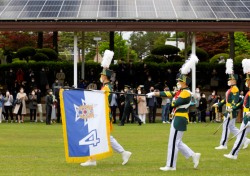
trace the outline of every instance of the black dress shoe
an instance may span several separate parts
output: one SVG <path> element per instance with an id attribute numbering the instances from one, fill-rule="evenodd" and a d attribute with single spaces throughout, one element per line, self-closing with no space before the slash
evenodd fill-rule
<path id="1" fill-rule="evenodd" d="M 118 124 L 118 126 L 124 126 L 124 124 L 120 124 L 122 123 Z"/>
<path id="2" fill-rule="evenodd" d="M 142 125 L 142 121 L 141 121 L 138 122 L 140 127 Z"/>

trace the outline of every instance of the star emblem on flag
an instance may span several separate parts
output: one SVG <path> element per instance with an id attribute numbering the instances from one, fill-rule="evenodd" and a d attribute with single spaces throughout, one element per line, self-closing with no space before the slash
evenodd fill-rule
<path id="1" fill-rule="evenodd" d="M 89 104 L 85 104 L 87 103 L 82 99 L 82 105 L 78 106 L 74 104 L 75 112 L 75 121 L 79 121 L 77 120 L 82 119 L 84 120 L 84 124 L 87 125 L 88 123 L 88 119 L 93 118 L 94 118 L 94 105 Z"/>

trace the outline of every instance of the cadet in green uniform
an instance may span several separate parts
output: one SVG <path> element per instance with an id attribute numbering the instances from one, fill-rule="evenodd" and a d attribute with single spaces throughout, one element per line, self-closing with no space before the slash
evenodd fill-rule
<path id="1" fill-rule="evenodd" d="M 224 114 L 223 128 L 221 137 L 220 144 L 218 147 L 215 147 L 216 151 L 217 150 L 227 149 L 227 146 L 228 138 L 231 131 L 234 135 L 238 133 L 239 131 L 239 129 L 235 126 L 235 122 L 237 117 L 237 113 L 236 109 L 232 108 L 239 102 L 239 90 L 237 86 L 236 87 L 238 76 L 239 75 L 233 74 L 233 73 L 232 67 L 231 69 L 233 62 L 232 59 L 227 59 L 227 63 L 231 64 L 230 65 L 226 64 L 227 70 L 230 69 L 230 72 L 226 71 L 227 74 L 228 72 L 228 86 L 230 86 L 225 95 L 225 99 L 224 99 L 217 104 L 212 105 L 214 106 L 221 107 L 225 104 L 226 106 L 226 110 Z"/>
<path id="2" fill-rule="evenodd" d="M 166 165 L 165 167 L 161 167 L 160 170 L 165 171 L 177 170 L 176 169 L 176 165 L 178 153 L 179 151 L 187 158 L 193 157 L 194 167 L 195 168 L 198 166 L 201 153 L 196 153 L 185 144 L 182 142 L 182 138 L 184 133 L 187 129 L 188 119 L 188 108 L 190 104 L 191 98 L 191 93 L 188 87 L 188 86 L 191 81 L 192 80 L 185 75 L 181 74 L 179 74 L 177 78 L 177 87 L 179 91 L 175 92 L 166 91 L 160 92 L 152 92 L 147 94 L 148 97 L 154 96 L 158 96 L 173 97 L 172 104 L 171 106 L 174 108 L 173 113 L 174 111 L 174 116 L 173 120 L 171 124 L 169 139 L 168 145 L 167 160 Z"/>
<path id="3" fill-rule="evenodd" d="M 242 62 L 243 70 L 246 75 L 246 80 L 245 85 L 248 89 L 249 90 L 246 94 L 243 100 L 234 107 L 232 108 L 235 109 L 236 109 L 242 106 L 243 104 L 243 120 L 241 124 L 240 131 L 241 131 L 237 136 L 237 138 L 230 153 L 223 155 L 227 158 L 232 159 L 237 159 L 238 153 L 239 152 L 242 145 L 244 144 L 243 149 L 247 148 L 250 142 L 250 141 L 246 136 L 250 131 L 250 89 L 250 59 L 244 59 Z"/>

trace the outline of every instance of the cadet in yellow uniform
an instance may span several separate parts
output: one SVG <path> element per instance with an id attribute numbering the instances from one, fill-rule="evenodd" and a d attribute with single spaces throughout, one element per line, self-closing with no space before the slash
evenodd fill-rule
<path id="1" fill-rule="evenodd" d="M 105 102 L 109 105 L 107 106 L 110 107 L 111 97 L 112 96 L 110 92 L 112 92 L 112 86 L 110 82 L 110 79 L 113 72 L 112 70 L 108 69 L 108 67 L 104 68 L 103 67 L 103 71 L 99 74 L 101 74 L 100 80 L 103 85 L 101 89 L 103 91 L 108 92 L 107 97 L 108 95 L 108 102 Z M 128 151 L 125 150 L 117 141 L 111 134 L 110 136 L 110 141 L 113 151 L 114 149 L 117 153 L 121 154 L 123 162 L 122 161 L 122 165 L 126 165 L 129 160 L 132 153 Z M 97 164 L 95 159 L 92 158 L 90 159 L 84 163 L 79 164 L 82 166 L 96 166 Z M 110 128 L 112 128 L 112 117 L 111 112 L 109 109 L 110 123 Z M 108 60 L 111 62 L 113 56 L 114 55 L 110 56 L 111 60 Z M 104 54 L 103 60 L 105 60 L 105 53 Z M 108 50 L 104 51 L 106 52 Z"/>

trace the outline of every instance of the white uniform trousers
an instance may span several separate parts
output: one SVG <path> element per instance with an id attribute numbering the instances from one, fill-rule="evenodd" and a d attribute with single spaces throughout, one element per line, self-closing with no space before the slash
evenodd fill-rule
<path id="1" fill-rule="evenodd" d="M 121 153 L 125 151 L 124 149 L 117 141 L 113 136 L 110 136 L 110 139 L 111 145 L 113 149 L 114 150 L 119 153 Z"/>
<path id="2" fill-rule="evenodd" d="M 241 147 L 244 143 L 247 138 L 246 139 L 246 135 L 250 132 L 250 127 L 248 127 L 245 129 L 237 135 L 237 137 L 233 147 L 230 153 L 231 155 L 236 156 L 237 156 L 239 151 Z M 244 122 L 242 122 L 241 125 L 240 130 L 242 130 L 245 126 Z"/>
<path id="3" fill-rule="evenodd" d="M 146 122 L 146 114 L 140 114 L 138 115 L 140 120 L 145 124 Z"/>
<path id="4" fill-rule="evenodd" d="M 188 147 L 187 145 L 182 142 L 182 138 L 184 133 L 184 131 L 179 131 L 174 128 L 174 121 L 172 121 L 169 138 L 168 146 L 167 161 L 166 166 L 171 167 L 176 167 L 177 158 L 178 154 L 178 151 L 180 151 L 187 159 L 195 154 L 193 150 Z"/>
<path id="5" fill-rule="evenodd" d="M 228 138 L 230 134 L 231 131 L 235 136 L 239 131 L 239 130 L 235 125 L 236 118 L 231 119 L 229 118 L 224 118 L 223 125 L 223 129 L 221 138 L 220 143 L 220 145 L 227 146 Z"/>

